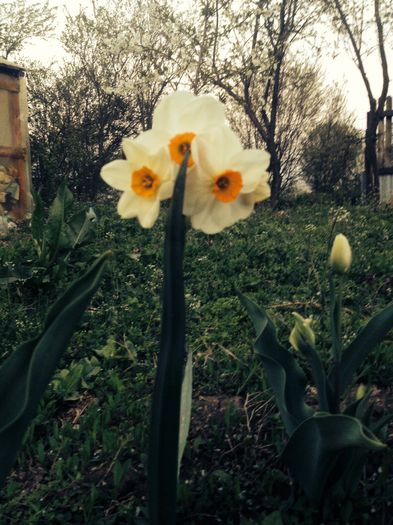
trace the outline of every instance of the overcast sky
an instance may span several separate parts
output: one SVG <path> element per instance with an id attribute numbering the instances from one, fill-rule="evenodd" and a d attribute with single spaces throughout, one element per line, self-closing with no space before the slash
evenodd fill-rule
<path id="1" fill-rule="evenodd" d="M 356 124 L 359 128 L 365 128 L 368 101 L 365 88 L 359 72 L 349 54 L 344 51 L 332 58 L 330 49 L 322 59 L 321 67 L 325 74 L 326 81 L 330 83 L 336 82 L 341 86 L 346 95 L 349 110 L 355 114 Z M 39 59 L 47 65 L 55 60 L 61 60 L 62 50 L 60 43 L 53 37 L 47 40 L 36 39 L 25 47 L 25 54 L 32 58 Z M 60 35 L 64 23 L 66 10 L 71 14 L 77 14 L 81 5 L 85 7 L 91 6 L 91 0 L 49 0 L 49 5 L 57 8 L 57 35 Z M 373 54 L 366 61 L 366 69 L 375 94 L 377 95 L 381 87 L 381 69 L 378 54 Z M 391 75 L 393 78 L 393 51 L 388 49 L 388 57 Z M 96 4 L 106 4 L 105 0 L 96 0 Z M 39 3 L 43 0 L 31 0 Z M 182 0 L 183 4 L 191 0 Z M 370 38 L 374 37 L 371 33 Z"/>

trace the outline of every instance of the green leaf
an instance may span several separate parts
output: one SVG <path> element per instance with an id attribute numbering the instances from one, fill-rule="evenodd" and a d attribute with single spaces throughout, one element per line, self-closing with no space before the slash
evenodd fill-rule
<path id="1" fill-rule="evenodd" d="M 280 511 L 274 511 L 274 512 L 270 514 L 265 517 L 262 523 L 262 525 L 281 525 L 283 524 Z"/>
<path id="2" fill-rule="evenodd" d="M 266 313 L 252 301 L 243 295 L 239 294 L 240 300 L 247 310 L 254 324 L 257 337 L 254 347 L 262 359 L 267 375 L 270 386 L 274 392 L 277 404 L 286 429 L 289 435 L 298 427 L 301 422 L 310 417 L 313 412 L 311 408 L 306 405 L 304 398 L 306 383 L 306 377 L 291 353 L 279 344 L 274 325 Z"/>
<path id="3" fill-rule="evenodd" d="M 87 211 L 83 210 L 73 215 L 70 220 L 64 223 L 59 240 L 59 250 L 71 250 L 85 241 L 88 237 L 92 230 L 93 218 L 95 218 L 95 214 L 91 210 Z"/>
<path id="4" fill-rule="evenodd" d="M 31 192 L 34 200 L 34 210 L 32 214 L 31 225 L 31 231 L 34 242 L 37 248 L 38 255 L 41 259 L 43 249 L 44 237 L 45 219 L 45 215 L 43 202 L 39 194 L 32 188 Z"/>
<path id="5" fill-rule="evenodd" d="M 63 180 L 58 189 L 57 194 L 49 210 L 48 220 L 46 228 L 47 243 L 50 251 L 48 257 L 49 263 L 53 263 L 57 255 L 57 253 L 60 247 L 61 237 L 64 225 L 65 217 L 71 206 L 73 201 L 73 196 Z"/>
<path id="6" fill-rule="evenodd" d="M 14 462 L 24 434 L 31 420 L 34 416 L 39 402 L 84 312 L 91 298 L 99 284 L 109 252 L 101 256 L 81 278 L 74 282 L 62 297 L 58 299 L 49 311 L 43 332 L 38 336 L 21 344 L 6 360 L 0 368 L 0 486 L 4 481 L 6 476 Z"/>
<path id="7" fill-rule="evenodd" d="M 152 402 L 152 413 L 150 434 L 148 473 L 149 505 L 149 517 L 151 525 L 171 525 L 175 524 L 177 489 L 181 392 L 186 354 L 185 347 L 185 310 L 183 272 L 183 258 L 185 239 L 185 219 L 182 212 L 188 155 L 186 155 L 180 168 L 175 186 L 166 229 L 164 249 L 164 274 L 161 340 L 157 372 Z"/>
<path id="8" fill-rule="evenodd" d="M 341 395 L 352 382 L 356 371 L 371 352 L 385 337 L 393 327 L 393 303 L 386 308 L 370 320 L 366 325 L 343 353 L 341 367 L 341 388 L 340 393 Z"/>
<path id="9" fill-rule="evenodd" d="M 178 464 L 178 471 L 180 471 L 181 461 L 187 441 L 191 419 L 192 397 L 192 351 L 189 349 L 186 363 L 182 385 L 181 398 L 180 421 L 179 441 Z"/>
<path id="10" fill-rule="evenodd" d="M 315 503 L 319 503 L 324 493 L 329 487 L 329 479 L 334 472 L 334 480 L 347 476 L 348 482 L 352 477 L 354 464 L 343 462 L 340 456 L 341 452 L 349 453 L 353 451 L 364 452 L 370 450 L 379 450 L 385 447 L 358 419 L 342 414 L 335 414 L 317 413 L 302 423 L 291 436 L 281 458 L 287 464 L 295 478 L 301 486 L 310 500 Z"/>
<path id="11" fill-rule="evenodd" d="M 327 381 L 326 375 L 320 356 L 314 348 L 305 341 L 299 344 L 300 350 L 306 358 L 310 366 L 318 394 L 319 404 L 320 411 L 329 411 L 329 402 L 330 396 L 328 395 L 330 391 L 330 386 Z"/>

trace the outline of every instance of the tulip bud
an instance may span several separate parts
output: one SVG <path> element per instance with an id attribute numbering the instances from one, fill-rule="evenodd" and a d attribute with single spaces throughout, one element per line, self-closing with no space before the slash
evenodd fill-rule
<path id="1" fill-rule="evenodd" d="M 346 272 L 349 268 L 351 264 L 352 259 L 352 255 L 351 248 L 347 239 L 343 234 L 338 234 L 335 238 L 332 248 L 329 261 L 332 268 L 336 273 L 342 274 Z"/>
<path id="2" fill-rule="evenodd" d="M 315 334 L 311 328 L 312 318 L 304 319 L 302 316 L 295 312 L 293 312 L 295 319 L 295 325 L 291 332 L 289 340 L 290 343 L 296 350 L 301 351 L 301 346 L 307 345 L 313 348 L 315 347 Z"/>
<path id="3" fill-rule="evenodd" d="M 364 384 L 360 384 L 357 389 L 356 393 L 356 397 L 355 395 L 357 401 L 362 399 L 365 395 L 366 391 L 366 388 Z"/>

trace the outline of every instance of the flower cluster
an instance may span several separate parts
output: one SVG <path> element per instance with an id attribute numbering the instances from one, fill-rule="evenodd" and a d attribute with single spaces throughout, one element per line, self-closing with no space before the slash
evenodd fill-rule
<path id="1" fill-rule="evenodd" d="M 176 177 L 185 154 L 189 152 L 183 213 L 190 217 L 192 226 L 209 234 L 216 233 L 251 214 L 255 203 L 268 198 L 270 194 L 267 170 L 270 158 L 266 152 L 254 149 L 244 150 L 236 134 L 226 124 L 223 104 L 210 96 L 196 96 L 187 92 L 177 92 L 161 100 L 154 113 L 152 128 L 133 139 L 124 139 L 122 144 L 126 159 L 113 161 L 102 168 L 101 175 L 106 183 L 123 192 L 118 204 L 118 211 L 122 218 L 137 218 L 143 227 L 150 228 L 159 215 L 160 201 L 171 197 Z"/>

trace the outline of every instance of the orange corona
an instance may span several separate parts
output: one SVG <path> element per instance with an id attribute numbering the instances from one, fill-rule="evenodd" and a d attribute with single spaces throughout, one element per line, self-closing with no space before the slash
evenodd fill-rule
<path id="1" fill-rule="evenodd" d="M 212 190 L 214 195 L 216 199 L 222 202 L 227 203 L 231 202 L 235 200 L 239 194 L 243 186 L 242 178 L 241 173 L 237 171 L 228 170 L 214 178 L 214 182 Z"/>
<path id="2" fill-rule="evenodd" d="M 134 171 L 131 176 L 131 187 L 134 192 L 138 195 L 144 197 L 154 197 L 157 192 L 161 182 L 159 176 L 146 166 L 144 166 L 138 170 Z"/>
<path id="3" fill-rule="evenodd" d="M 191 150 L 191 143 L 195 136 L 195 133 L 190 132 L 186 132 L 181 134 L 176 135 L 171 139 L 169 143 L 169 147 L 170 155 L 173 161 L 180 165 L 182 163 L 184 156 L 186 152 Z M 190 155 L 187 166 L 190 167 L 194 165 L 194 161 Z"/>

